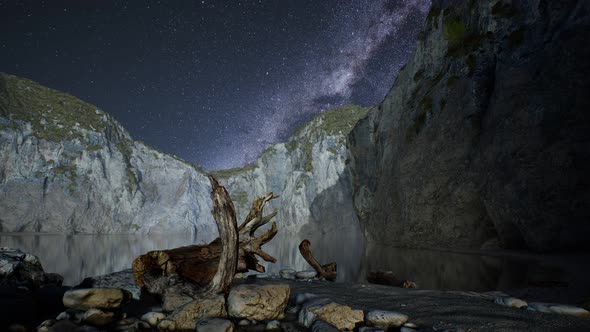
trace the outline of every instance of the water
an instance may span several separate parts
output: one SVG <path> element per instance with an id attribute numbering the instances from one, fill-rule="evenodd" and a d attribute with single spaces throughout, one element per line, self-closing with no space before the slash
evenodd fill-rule
<path id="1" fill-rule="evenodd" d="M 417 281 L 420 288 L 433 289 L 479 291 L 521 289 L 534 285 L 565 287 L 557 292 L 581 292 L 590 295 L 590 289 L 585 277 L 588 273 L 588 255 L 560 257 L 509 254 L 489 255 L 457 253 L 444 251 L 403 249 L 373 245 L 365 246 L 361 234 L 325 235 L 321 237 L 307 237 L 311 242 L 312 253 L 323 264 L 334 261 L 338 264 L 338 282 L 365 282 L 367 273 L 374 270 L 393 271 L 399 278 Z M 193 244 L 195 240 L 191 236 L 181 235 L 61 235 L 35 234 L 0 234 L 0 246 L 16 247 L 39 256 L 46 272 L 55 272 L 64 276 L 64 284 L 76 285 L 86 277 L 105 274 L 130 268 L 133 258 L 150 250 L 170 248 Z M 311 268 L 299 254 L 298 245 L 304 237 L 279 233 L 273 240 L 262 248 L 279 260 L 275 265 L 263 262 L 269 272 L 277 272 L 284 267 L 302 270 Z"/>

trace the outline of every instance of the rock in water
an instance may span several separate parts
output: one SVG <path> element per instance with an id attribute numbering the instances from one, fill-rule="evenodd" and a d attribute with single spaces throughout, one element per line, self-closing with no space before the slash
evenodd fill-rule
<path id="1" fill-rule="evenodd" d="M 527 303 L 526 301 L 516 298 L 512 297 L 500 296 L 495 298 L 494 302 L 498 304 L 510 307 L 519 308 L 526 308 L 528 304 Z"/>
<path id="2" fill-rule="evenodd" d="M 122 289 L 114 288 L 88 288 L 86 289 L 78 289 L 67 291 L 63 297 L 63 303 L 66 307 L 76 309 L 86 310 L 94 308 L 103 309 L 118 309 L 132 298 L 131 292 Z"/>
<path id="3" fill-rule="evenodd" d="M 365 320 L 367 325 L 382 328 L 386 330 L 389 328 L 395 327 L 398 328 L 408 321 L 409 317 L 406 315 L 398 312 L 388 311 L 376 310 L 374 311 L 369 311 L 366 315 Z"/>
<path id="4" fill-rule="evenodd" d="M 167 317 L 165 321 L 169 321 L 173 322 L 176 329 L 188 329 L 192 330 L 195 329 L 195 325 L 200 319 L 212 317 L 221 318 L 226 318 L 228 315 L 225 306 L 225 299 L 223 295 L 220 295 L 213 298 L 207 299 L 200 299 L 192 301 L 173 312 L 170 316 Z"/>
<path id="5" fill-rule="evenodd" d="M 228 298 L 228 312 L 231 318 L 243 318 L 259 320 L 271 320 L 284 318 L 284 312 L 289 299 L 290 289 L 288 285 L 240 285 L 231 289 Z"/>
<path id="6" fill-rule="evenodd" d="M 206 318 L 199 321 L 196 325 L 196 332 L 234 332 L 234 324 L 230 321 L 226 319 L 214 318 Z"/>
<path id="7" fill-rule="evenodd" d="M 551 313 L 581 317 L 586 318 L 590 318 L 590 312 L 583 308 L 562 304 L 537 302 L 533 302 L 528 305 L 527 309 L 533 311 L 537 311 L 547 313 Z"/>
<path id="8" fill-rule="evenodd" d="M 0 285 L 12 287 L 23 286 L 32 289 L 47 285 L 61 286 L 63 278 L 55 273 L 45 273 L 39 260 L 36 256 L 15 248 L 0 247 Z"/>
<path id="9" fill-rule="evenodd" d="M 295 275 L 296 271 L 292 269 L 283 269 L 279 271 L 279 273 L 280 277 L 284 279 L 295 279 Z"/>

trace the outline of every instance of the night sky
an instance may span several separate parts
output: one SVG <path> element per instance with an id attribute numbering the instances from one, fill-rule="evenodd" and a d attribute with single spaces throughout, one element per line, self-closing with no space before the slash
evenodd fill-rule
<path id="1" fill-rule="evenodd" d="M 115 116 L 134 138 L 211 170 L 240 166 L 253 161 L 267 144 L 285 140 L 293 130 L 318 112 L 345 104 L 373 105 L 380 102 L 389 90 L 398 72 L 413 51 L 416 35 L 421 30 L 431 0 L 267 0 L 245 1 L 232 0 L 176 1 L 0 1 L 0 71 L 29 78 L 55 89 L 67 92 L 93 104 Z"/>

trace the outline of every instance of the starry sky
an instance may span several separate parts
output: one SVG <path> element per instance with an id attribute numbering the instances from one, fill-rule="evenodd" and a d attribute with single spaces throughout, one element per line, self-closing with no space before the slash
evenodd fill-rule
<path id="1" fill-rule="evenodd" d="M 49 87 L 69 93 L 95 105 L 113 115 L 138 140 L 211 170 L 242 166 L 255 160 L 266 145 L 286 140 L 295 129 L 319 112 L 345 104 L 373 105 L 380 102 L 389 90 L 398 72 L 410 56 L 430 5 L 430 0 L 223 0 L 118 1 L 0 0 L 0 71 L 29 78 Z"/>

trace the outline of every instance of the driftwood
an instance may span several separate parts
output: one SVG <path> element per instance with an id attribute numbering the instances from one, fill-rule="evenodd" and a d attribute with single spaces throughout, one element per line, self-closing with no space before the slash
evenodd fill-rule
<path id="1" fill-rule="evenodd" d="M 277 210 L 263 217 L 263 209 L 265 204 L 272 199 L 277 197 L 272 192 L 255 200 L 246 220 L 238 227 L 236 222 L 235 207 L 224 187 L 220 186 L 216 179 L 210 175 L 210 179 L 213 189 L 211 195 L 214 205 L 212 212 L 218 226 L 220 237 L 206 245 L 194 245 L 165 250 L 159 250 L 151 251 L 136 258 L 133 263 L 133 275 L 135 283 L 142 287 L 147 287 L 150 292 L 165 293 L 165 288 L 175 283 L 169 280 L 178 279 L 189 280 L 199 286 L 199 296 L 227 291 L 233 279 L 236 272 L 246 272 L 250 270 L 264 272 L 264 267 L 259 264 L 256 255 L 269 262 L 276 262 L 276 259 L 262 250 L 261 246 L 270 241 L 277 233 L 276 223 L 273 222 L 271 228 L 259 237 L 255 237 L 254 233 L 260 227 L 266 224 L 276 215 Z"/>
<path id="2" fill-rule="evenodd" d="M 397 278 L 392 271 L 385 271 L 387 272 L 379 271 L 370 271 L 367 276 L 367 280 L 369 283 L 385 285 L 397 287 L 408 288 L 416 288 L 416 283 L 412 281 L 408 280 L 402 280 Z"/>
<path id="3" fill-rule="evenodd" d="M 325 279 L 330 281 L 334 281 L 337 276 L 337 263 L 333 262 L 323 265 L 318 262 L 312 254 L 310 248 L 311 244 L 309 240 L 306 239 L 301 242 L 299 246 L 299 250 L 301 254 L 304 258 L 315 270 L 317 272 L 316 277 Z"/>

